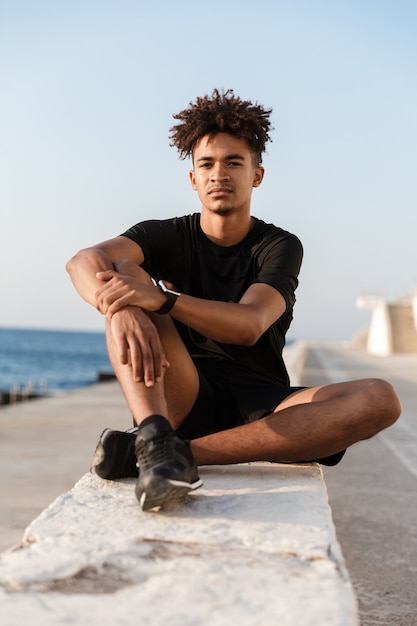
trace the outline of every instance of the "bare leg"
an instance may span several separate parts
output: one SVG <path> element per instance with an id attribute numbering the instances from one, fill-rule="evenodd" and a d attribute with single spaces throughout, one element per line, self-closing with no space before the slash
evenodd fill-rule
<path id="1" fill-rule="evenodd" d="M 164 373 L 163 379 L 152 387 L 146 387 L 143 382 L 136 382 L 133 378 L 130 365 L 121 363 L 116 343 L 111 330 L 111 322 L 107 323 L 106 335 L 109 357 L 116 375 L 124 393 L 128 405 L 137 424 L 141 423 L 144 419 L 154 414 L 162 415 L 168 419 L 174 429 L 178 427 L 190 411 L 196 399 L 199 388 L 199 380 L 197 371 L 170 317 L 165 315 L 151 314 L 149 316 L 157 328 L 162 346 L 167 359 L 171 365 Z M 114 264 L 119 272 L 131 275 L 146 283 L 151 280 L 145 271 L 129 261 L 120 261 Z"/>
<path id="2" fill-rule="evenodd" d="M 312 388 L 295 393 L 286 399 L 271 415 L 252 423 L 193 440 L 191 446 L 197 464 L 222 464 L 262 460 L 288 463 L 326 457 L 336 453 L 361 440 L 369 438 L 395 422 L 401 411 L 400 402 L 390 383 L 377 379 L 367 379 Z"/>
<path id="3" fill-rule="evenodd" d="M 116 346 L 110 329 L 107 333 L 107 346 L 110 360 L 117 378 L 120 384 L 131 412 L 137 424 L 141 423 L 144 419 L 153 414 L 157 414 L 167 417 L 174 429 L 178 427 L 191 409 L 198 394 L 199 384 L 198 374 L 170 318 L 166 318 L 158 320 L 154 320 L 158 328 L 166 356 L 171 365 L 165 372 L 161 381 L 150 388 L 145 386 L 143 382 L 135 382 L 129 365 L 121 364 Z"/>
<path id="4" fill-rule="evenodd" d="M 199 379 L 197 371 L 170 317 L 154 313 L 146 314 L 142 309 L 126 305 L 107 321 L 106 334 L 109 357 L 135 421 L 139 427 L 132 450 L 131 444 L 127 451 L 119 453 L 120 447 L 113 446 L 113 453 L 107 451 L 104 439 L 100 441 L 95 456 L 95 469 L 103 477 L 122 475 L 132 467 L 131 453 L 136 457 L 139 469 L 139 475 L 135 490 L 136 496 L 143 511 L 159 508 L 171 501 L 177 501 L 202 485 L 195 462 L 189 446 L 173 433 L 193 407 L 199 391 Z M 150 277 L 143 269 L 128 261 L 120 261 L 114 264 L 117 271 L 134 277 L 136 282 L 150 282 Z M 162 351 L 162 372 L 159 364 Z"/>
<path id="5" fill-rule="evenodd" d="M 289 463 L 330 456 L 361 440 L 369 438 L 396 421 L 401 411 L 400 402 L 391 384 L 378 379 L 361 380 L 317 387 L 295 393 L 280 404 L 272 414 L 256 422 L 193 440 L 190 445 L 197 464 L 222 464 L 263 460 Z M 109 355 L 133 416 L 138 424 L 151 414 L 159 414 L 168 418 L 173 428 L 177 428 L 192 408 L 198 394 L 199 384 L 197 371 L 170 318 L 155 314 L 150 316 L 157 327 L 166 356 L 171 365 L 165 373 L 164 380 L 150 388 L 134 381 L 130 367 L 120 363 L 111 333 L 107 332 Z M 146 272 L 129 261 L 116 263 L 118 271 L 129 273 L 145 281 L 150 280 Z"/>

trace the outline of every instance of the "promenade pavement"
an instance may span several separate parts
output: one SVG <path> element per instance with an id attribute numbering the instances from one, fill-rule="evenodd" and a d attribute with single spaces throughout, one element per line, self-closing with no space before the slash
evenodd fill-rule
<path id="1" fill-rule="evenodd" d="M 403 415 L 396 425 L 371 440 L 352 447 L 338 467 L 325 469 L 325 477 L 338 537 L 359 602 L 362 626 L 388 625 L 411 626 L 417 623 L 416 581 L 417 529 L 417 355 L 395 355 L 385 358 L 373 357 L 346 344 L 309 343 L 297 355 L 295 384 L 313 385 L 371 376 L 379 376 L 391 381 L 397 389 L 403 404 Z M 57 496 L 69 489 L 87 470 L 99 433 L 107 425 L 123 429 L 130 427 L 131 419 L 116 383 L 106 383 L 56 397 L 0 409 L 0 459 L 2 475 L 0 493 L 2 549 L 19 542 L 26 525 Z"/>
<path id="2" fill-rule="evenodd" d="M 133 425 L 131 416 L 118 383 L 112 381 L 49 397 L 0 407 L 0 552 L 20 542 L 26 526 L 57 497 L 70 489 L 88 471 L 99 436 L 106 427 L 123 430 L 127 430 Z M 298 356 L 305 350 L 301 344 L 288 351 L 289 368 L 294 378 L 298 378 L 302 361 Z"/>
<path id="3" fill-rule="evenodd" d="M 383 358 L 369 355 L 348 345 L 338 346 L 310 343 L 305 355 L 300 382 L 305 385 L 314 385 L 351 379 L 378 377 L 386 379 L 394 385 L 403 405 L 402 415 L 395 425 L 370 440 L 359 443 L 349 449 L 341 463 L 333 468 L 324 468 L 324 474 L 337 535 L 358 600 L 361 622 L 361 626 L 417 626 L 417 354 L 396 354 Z"/>
<path id="4" fill-rule="evenodd" d="M 255 463 L 199 468 L 204 485 L 184 503 L 155 512 L 142 513 L 134 495 L 134 480 L 104 481 L 86 471 L 98 434 L 104 425 L 129 426 L 130 416 L 122 413 L 123 403 L 117 386 L 105 384 L 64 396 L 36 402 L 7 411 L 9 419 L 12 412 L 24 434 L 3 442 L 9 473 L 22 472 L 12 487 L 20 491 L 20 501 L 26 502 L 28 488 L 44 497 L 70 479 L 69 473 L 81 469 L 75 486 L 58 497 L 29 524 L 19 545 L 2 553 L 0 560 L 0 613 L 8 626 L 19 626 L 23 623 L 44 626 L 70 623 L 82 626 L 87 619 L 90 624 L 120 626 L 140 623 L 158 626 L 168 622 L 173 626 L 225 626 L 235 622 L 243 626 L 273 625 L 290 626 L 357 626 L 357 604 L 336 536 L 321 470 L 318 464 L 283 464 Z M 9 491 L 9 514 L 17 511 Z M 21 470 L 17 470 L 16 457 L 25 459 Z M 122 424 L 115 424 L 115 413 L 119 414 Z M 98 414 L 105 423 L 94 423 Z"/>
<path id="5" fill-rule="evenodd" d="M 59 395 L 0 407 L 0 551 L 20 542 L 24 529 L 34 518 L 56 498 L 69 489 L 87 472 L 100 434 L 108 426 L 125 431 L 132 426 L 132 420 L 117 382 L 107 382 Z"/>

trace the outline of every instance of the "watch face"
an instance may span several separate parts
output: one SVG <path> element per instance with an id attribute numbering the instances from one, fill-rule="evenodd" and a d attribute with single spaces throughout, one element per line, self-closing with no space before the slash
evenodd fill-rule
<path id="1" fill-rule="evenodd" d="M 168 288 L 165 284 L 163 280 L 159 280 L 161 281 L 158 281 L 158 285 L 160 286 L 164 293 L 169 293 L 176 296 L 180 296 L 181 294 L 178 292 L 172 289 Z"/>

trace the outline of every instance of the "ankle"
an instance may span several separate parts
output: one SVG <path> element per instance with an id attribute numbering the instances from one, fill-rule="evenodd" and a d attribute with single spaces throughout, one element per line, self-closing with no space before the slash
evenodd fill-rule
<path id="1" fill-rule="evenodd" d="M 171 430 L 171 426 L 167 418 L 159 414 L 152 414 L 144 419 L 143 421 L 138 424 L 138 430 L 142 429 L 148 425 L 153 424 L 158 428 L 167 429 L 168 426 Z"/>

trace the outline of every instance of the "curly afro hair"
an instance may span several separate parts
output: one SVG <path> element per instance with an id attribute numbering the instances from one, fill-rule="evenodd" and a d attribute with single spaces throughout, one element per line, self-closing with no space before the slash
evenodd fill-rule
<path id="1" fill-rule="evenodd" d="M 273 109 L 266 109 L 257 103 L 241 100 L 232 89 L 221 91 L 214 89 L 211 96 L 198 97 L 194 103 L 190 102 L 190 107 L 172 116 L 180 122 L 170 129 L 170 145 L 176 147 L 182 160 L 191 155 L 198 141 L 205 135 L 212 137 L 221 132 L 225 132 L 244 140 L 260 164 L 266 143 L 271 140 L 269 133 L 272 129 L 269 117 Z"/>

